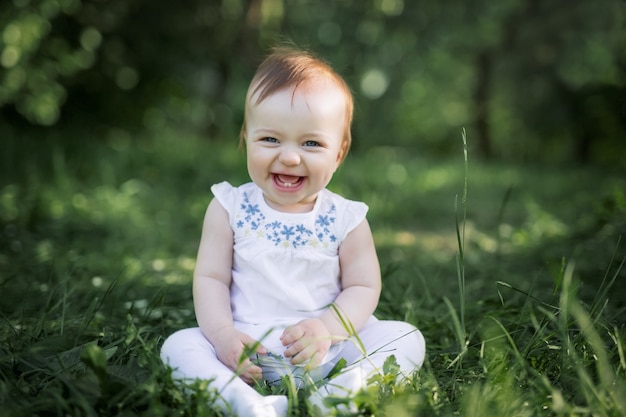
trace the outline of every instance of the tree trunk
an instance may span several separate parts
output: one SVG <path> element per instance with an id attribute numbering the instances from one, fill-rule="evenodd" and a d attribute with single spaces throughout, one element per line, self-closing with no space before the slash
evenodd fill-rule
<path id="1" fill-rule="evenodd" d="M 477 55 L 476 68 L 476 81 L 474 93 L 474 100 L 475 116 L 474 123 L 476 131 L 478 143 L 478 153 L 485 159 L 489 159 L 492 155 L 492 150 L 490 126 L 490 114 L 489 103 L 493 61 L 492 53 L 489 51 L 483 51 Z"/>

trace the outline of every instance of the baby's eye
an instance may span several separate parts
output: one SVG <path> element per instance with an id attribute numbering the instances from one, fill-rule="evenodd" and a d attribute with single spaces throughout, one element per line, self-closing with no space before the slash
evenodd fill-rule
<path id="1" fill-rule="evenodd" d="M 272 137 L 265 137 L 261 139 L 262 141 L 272 143 L 276 143 L 279 141 L 276 138 Z"/>
<path id="2" fill-rule="evenodd" d="M 304 142 L 304 146 L 309 147 L 316 147 L 321 146 L 319 142 L 312 140 L 308 140 Z"/>

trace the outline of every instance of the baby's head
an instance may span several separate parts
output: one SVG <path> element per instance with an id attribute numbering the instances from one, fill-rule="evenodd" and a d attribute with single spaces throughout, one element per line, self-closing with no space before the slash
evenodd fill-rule
<path id="1" fill-rule="evenodd" d="M 337 87 L 345 97 L 345 122 L 342 145 L 341 160 L 345 159 L 351 144 L 351 125 L 354 107 L 352 94 L 349 87 L 342 77 L 327 63 L 308 52 L 287 47 L 278 47 L 273 49 L 271 54 L 260 64 L 250 84 L 246 97 L 245 110 L 247 115 L 251 105 L 257 105 L 276 92 L 286 89 L 292 89 L 294 93 L 302 88 L 314 87 L 316 83 L 329 81 Z M 244 146 L 246 138 L 246 117 L 245 115 L 240 135 L 240 144 Z"/>

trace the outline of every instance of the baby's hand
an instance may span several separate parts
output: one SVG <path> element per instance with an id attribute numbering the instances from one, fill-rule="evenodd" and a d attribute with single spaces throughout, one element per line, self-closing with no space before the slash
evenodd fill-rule
<path id="1" fill-rule="evenodd" d="M 267 351 L 260 343 L 244 333 L 239 331 L 233 327 L 227 327 L 220 330 L 211 336 L 211 340 L 217 356 L 222 363 L 242 378 L 246 383 L 251 384 L 262 378 L 262 372 L 261 368 L 255 365 L 250 361 L 249 356 L 253 353 L 266 354 Z"/>
<path id="2" fill-rule="evenodd" d="M 280 339 L 283 345 L 288 347 L 284 353 L 285 357 L 291 358 L 291 363 L 295 365 L 309 360 L 308 367 L 312 368 L 320 365 L 331 345 L 331 336 L 325 324 L 320 319 L 305 319 L 294 325 L 287 327 L 284 331 Z"/>

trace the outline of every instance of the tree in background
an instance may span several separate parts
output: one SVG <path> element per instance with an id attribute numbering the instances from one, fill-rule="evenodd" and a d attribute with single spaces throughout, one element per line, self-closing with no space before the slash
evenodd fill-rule
<path id="1" fill-rule="evenodd" d="M 49 126 L 81 122 L 109 125 L 155 127 L 173 121 L 199 128 L 228 121 L 229 91 L 244 83 L 236 75 L 256 63 L 255 58 L 258 53 L 254 14 L 259 2 L 207 1 L 195 0 L 180 2 L 137 0 L 11 0 L 0 5 L 1 48 L 0 99 L 5 119 L 17 123 L 21 117 L 33 125 Z"/>
<path id="2" fill-rule="evenodd" d="M 252 72 L 266 49 L 278 40 L 289 40 L 314 50 L 340 70 L 354 88 L 358 104 L 354 131 L 359 143 L 408 147 L 418 152 L 445 154 L 457 149 L 459 130 L 465 126 L 482 156 L 517 160 L 542 158 L 615 161 L 625 132 L 624 90 L 625 2 L 618 0 L 567 0 L 546 2 L 531 0 L 424 2 L 401 0 L 187 0 L 176 2 L 161 0 L 7 0 L 0 5 L 0 105 L 5 135 L 32 124 L 55 129 L 86 127 L 96 130 L 95 138 L 112 128 L 159 131 L 165 127 L 231 140 L 237 133 L 242 114 L 243 95 Z"/>
<path id="3" fill-rule="evenodd" d="M 499 21 L 500 36 L 478 47 L 476 54 L 474 101 L 476 134 L 483 155 L 490 156 L 492 144 L 492 131 L 506 132 L 506 126 L 490 126 L 498 123 L 498 118 L 516 120 L 517 127 L 506 135 L 510 138 L 518 133 L 538 140 L 533 145 L 538 148 L 562 147 L 556 153 L 574 157 L 583 163 L 590 158 L 594 141 L 601 141 L 609 126 L 599 123 L 592 124 L 588 114 L 599 111 L 622 127 L 612 131 L 610 136 L 614 139 L 624 136 L 626 125 L 626 102 L 619 105 L 616 96 L 621 95 L 626 101 L 624 55 L 623 4 L 607 2 L 572 1 L 567 3 L 527 0 L 523 2 L 511 2 Z M 601 101 L 608 101 L 616 105 L 591 109 L 583 104 L 598 88 L 603 91 Z M 510 140 L 500 141 L 500 147 L 522 148 Z"/>

